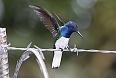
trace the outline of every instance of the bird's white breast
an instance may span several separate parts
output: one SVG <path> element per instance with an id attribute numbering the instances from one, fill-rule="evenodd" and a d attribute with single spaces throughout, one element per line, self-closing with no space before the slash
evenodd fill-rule
<path id="1" fill-rule="evenodd" d="M 69 38 L 62 37 L 58 39 L 55 44 L 56 48 L 60 49 L 59 48 L 65 49 L 64 48 L 68 45 L 69 39 Z"/>

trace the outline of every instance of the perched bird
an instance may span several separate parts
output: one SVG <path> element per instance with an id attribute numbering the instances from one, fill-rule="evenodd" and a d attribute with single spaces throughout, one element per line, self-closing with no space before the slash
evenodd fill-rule
<path id="1" fill-rule="evenodd" d="M 51 32 L 54 38 L 54 48 L 59 49 L 61 49 L 61 51 L 54 51 L 54 55 L 52 64 L 52 68 L 58 68 L 60 65 L 61 60 L 62 56 L 63 49 L 65 48 L 69 48 L 68 45 L 69 40 L 72 33 L 75 32 L 77 33 L 84 39 L 83 37 L 78 30 L 78 27 L 76 23 L 72 21 L 70 21 L 66 23 L 62 22 L 58 15 L 55 14 L 60 22 L 64 25 L 62 26 L 60 26 L 57 21 L 48 11 L 43 8 L 39 6 L 29 5 L 29 7 L 33 9 L 35 13 L 39 16 L 40 19 L 48 30 Z"/>

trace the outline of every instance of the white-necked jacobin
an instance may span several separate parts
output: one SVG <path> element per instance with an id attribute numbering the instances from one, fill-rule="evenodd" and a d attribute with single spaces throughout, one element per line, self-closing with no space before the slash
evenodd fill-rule
<path id="1" fill-rule="evenodd" d="M 60 26 L 57 21 L 48 11 L 43 8 L 39 6 L 29 5 L 30 9 L 31 7 L 39 17 L 40 19 L 48 30 L 52 33 L 53 36 L 55 41 L 54 42 L 54 48 L 59 49 L 61 49 L 61 51 L 54 51 L 54 55 L 52 64 L 52 68 L 58 68 L 60 65 L 61 60 L 62 56 L 63 49 L 68 47 L 68 43 L 71 35 L 73 32 L 79 33 L 78 34 L 84 39 L 83 37 L 78 30 L 78 27 L 76 23 L 72 21 L 70 21 L 66 23 L 62 22 L 58 15 L 55 14 L 60 22 L 64 25 L 62 26 Z"/>

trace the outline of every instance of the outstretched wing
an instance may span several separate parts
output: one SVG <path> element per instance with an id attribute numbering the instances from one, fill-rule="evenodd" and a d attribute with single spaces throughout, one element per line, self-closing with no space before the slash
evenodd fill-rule
<path id="1" fill-rule="evenodd" d="M 63 22 L 58 14 L 54 13 L 55 14 L 57 18 L 60 22 L 62 25 L 63 27 L 65 23 Z"/>
<path id="2" fill-rule="evenodd" d="M 44 25 L 45 23 L 45 26 L 52 34 L 54 38 L 57 34 L 59 30 L 58 31 L 59 26 L 56 20 L 48 11 L 43 8 L 39 6 L 29 5 L 29 7 L 33 9 L 40 18 L 40 19 L 43 23 Z"/>

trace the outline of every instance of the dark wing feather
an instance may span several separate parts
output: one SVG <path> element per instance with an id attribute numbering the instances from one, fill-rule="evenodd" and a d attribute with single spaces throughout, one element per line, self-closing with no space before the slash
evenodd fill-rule
<path id="1" fill-rule="evenodd" d="M 29 5 L 30 8 L 34 9 L 34 10 L 36 13 L 40 18 L 40 19 L 43 23 L 44 25 L 45 23 L 45 26 L 52 34 L 54 38 L 57 34 L 58 32 L 58 24 L 55 18 L 46 10 L 39 6 L 37 6 Z"/>
<path id="2" fill-rule="evenodd" d="M 63 27 L 65 23 L 63 22 L 58 14 L 54 13 L 62 25 Z"/>

